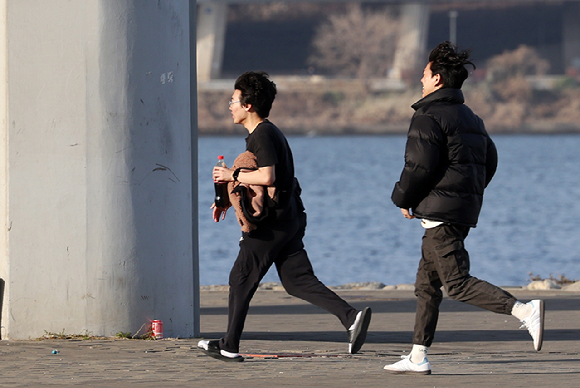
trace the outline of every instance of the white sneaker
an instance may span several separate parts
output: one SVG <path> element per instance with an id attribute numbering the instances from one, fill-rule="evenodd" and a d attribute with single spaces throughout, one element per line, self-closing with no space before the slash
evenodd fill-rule
<path id="1" fill-rule="evenodd" d="M 412 363 L 410 359 L 410 355 L 402 356 L 402 360 L 396 363 L 389 365 L 385 365 L 384 369 L 391 373 L 400 374 L 422 374 L 427 375 L 431 374 L 430 363 L 426 357 L 422 362 L 418 364 Z"/>
<path id="2" fill-rule="evenodd" d="M 537 351 L 541 350 L 542 345 L 543 341 L 544 323 L 544 311 L 545 309 L 543 300 L 533 300 L 528 303 L 532 306 L 532 312 L 530 316 L 522 320 L 522 326 L 519 328 L 526 328 L 529 332 L 532 337 L 533 341 L 534 349 Z"/>

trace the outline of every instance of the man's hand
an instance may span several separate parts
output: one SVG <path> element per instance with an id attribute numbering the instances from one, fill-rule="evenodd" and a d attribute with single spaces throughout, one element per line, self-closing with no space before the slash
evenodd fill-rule
<path id="1" fill-rule="evenodd" d="M 404 217 L 408 219 L 413 219 L 416 217 L 410 213 L 409 210 L 410 209 L 405 209 L 401 208 L 401 211 Z"/>
<path id="2" fill-rule="evenodd" d="M 212 175 L 214 182 L 226 182 L 233 181 L 233 174 L 234 170 L 232 169 L 227 169 L 229 168 L 215 166 L 213 169 Z"/>
<path id="3" fill-rule="evenodd" d="M 215 222 L 219 222 L 221 215 L 221 219 L 224 220 L 226 216 L 227 208 L 225 208 L 217 207 L 214 202 L 214 204 L 212 204 L 211 209 L 213 209 L 213 218 Z"/>

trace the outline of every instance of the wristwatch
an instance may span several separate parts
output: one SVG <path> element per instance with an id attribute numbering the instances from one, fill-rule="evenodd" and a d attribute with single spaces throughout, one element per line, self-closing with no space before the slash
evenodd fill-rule
<path id="1" fill-rule="evenodd" d="M 241 170 L 241 168 L 237 168 L 233 173 L 233 178 L 234 182 L 237 182 L 238 180 L 238 176 Z"/>

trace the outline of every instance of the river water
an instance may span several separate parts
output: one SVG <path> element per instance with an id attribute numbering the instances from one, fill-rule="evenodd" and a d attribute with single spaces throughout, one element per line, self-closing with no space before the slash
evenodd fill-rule
<path id="1" fill-rule="evenodd" d="M 340 285 L 352 282 L 377 281 L 389 285 L 413 283 L 420 256 L 420 246 L 423 230 L 418 220 L 405 220 L 390 199 L 393 186 L 398 179 L 403 166 L 405 136 L 342 136 L 338 137 L 288 137 L 294 156 L 296 173 L 303 190 L 302 197 L 308 216 L 308 226 L 304 243 L 317 275 L 326 285 Z M 578 224 L 580 217 L 580 135 L 493 135 L 499 154 L 498 171 L 486 191 L 478 227 L 471 230 L 465 245 L 470 254 L 472 275 L 500 286 L 528 284 L 531 274 L 545 277 L 562 275 L 580 281 L 580 260 Z M 238 154 L 244 151 L 246 131 L 240 127 L 239 137 L 200 137 L 199 142 L 199 243 L 201 285 L 227 284 L 229 271 L 237 255 L 240 230 L 232 208 L 224 221 L 213 223 L 210 208 L 213 198 L 213 184 L 211 170 L 219 155 L 224 155 L 227 165 L 231 165 Z M 271 269 L 263 281 L 278 281 L 275 269 Z"/>

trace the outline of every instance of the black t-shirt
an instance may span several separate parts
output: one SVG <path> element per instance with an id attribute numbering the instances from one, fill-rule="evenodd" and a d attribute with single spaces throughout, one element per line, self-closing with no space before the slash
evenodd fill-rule
<path id="1" fill-rule="evenodd" d="M 300 204 L 299 208 L 303 209 L 299 198 L 300 190 L 295 182 L 293 156 L 287 140 L 284 135 L 274 124 L 267 120 L 263 120 L 246 139 L 246 150 L 252 152 L 256 157 L 258 167 L 274 166 L 275 172 L 275 180 L 274 185 L 276 188 L 278 196 L 278 218 L 286 218 L 289 216 L 286 212 L 291 198 L 294 196 Z"/>
<path id="2" fill-rule="evenodd" d="M 276 178 L 274 185 L 279 191 L 288 190 L 292 187 L 292 183 L 294 178 L 294 168 L 292 152 L 284 135 L 277 127 L 268 120 L 263 120 L 246 139 L 246 150 L 252 152 L 256 157 L 258 167 L 275 166 L 275 174 Z"/>

